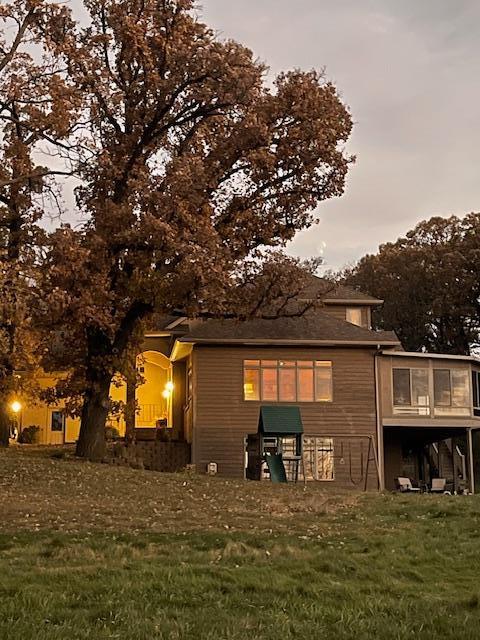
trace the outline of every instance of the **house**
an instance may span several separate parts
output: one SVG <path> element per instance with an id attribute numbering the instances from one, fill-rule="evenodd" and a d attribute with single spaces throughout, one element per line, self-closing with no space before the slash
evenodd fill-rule
<path id="1" fill-rule="evenodd" d="M 171 440 L 189 443 L 191 462 L 200 473 L 212 469 L 227 477 L 245 478 L 248 435 L 257 433 L 261 407 L 299 407 L 303 429 L 304 476 L 337 486 L 395 489 L 395 478 L 405 475 L 417 482 L 427 482 L 433 477 L 446 477 L 454 489 L 466 487 L 473 491 L 477 465 L 472 452 L 477 448 L 476 429 L 480 428 L 480 361 L 473 357 L 404 353 L 395 333 L 371 330 L 371 311 L 382 302 L 347 286 L 339 286 L 327 296 L 321 309 L 299 317 L 243 321 L 229 320 L 191 320 L 179 317 L 162 318 L 155 330 L 147 334 L 136 365 L 146 381 L 135 390 L 138 409 L 134 427 L 153 434 L 159 425 L 166 425 Z M 61 407 L 27 406 L 22 408 L 21 425 L 39 424 L 42 443 L 74 442 L 77 438 L 79 424 L 63 415 Z M 112 399 L 125 401 L 128 392 L 124 384 L 112 387 Z M 122 415 L 112 416 L 110 422 L 122 435 L 126 429 Z M 291 439 L 283 438 L 284 453 L 293 447 Z"/>

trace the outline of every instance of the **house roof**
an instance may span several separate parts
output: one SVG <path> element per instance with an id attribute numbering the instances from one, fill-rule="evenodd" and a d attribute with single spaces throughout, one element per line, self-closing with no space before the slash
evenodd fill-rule
<path id="1" fill-rule="evenodd" d="M 208 320 L 199 322 L 191 327 L 189 331 L 178 340 L 182 342 L 197 343 L 221 343 L 294 344 L 321 344 L 358 346 L 363 345 L 399 346 L 400 342 L 394 332 L 374 331 L 360 327 L 337 318 L 323 311 L 318 311 L 299 317 L 288 317 L 273 319 L 256 319 L 241 321 L 231 319 L 225 320 Z"/>
<path id="2" fill-rule="evenodd" d="M 408 357 L 446 360 L 446 359 L 468 361 L 480 365 L 480 357 L 474 354 L 472 355 L 457 355 L 453 354 L 431 353 L 418 352 L 396 351 L 395 352 L 386 350 L 382 355 L 393 356 Z"/>
<path id="3" fill-rule="evenodd" d="M 320 296 L 325 304 L 350 304 L 354 305 L 361 304 L 374 306 L 382 304 L 383 300 L 379 299 L 355 289 L 354 287 L 342 284 L 338 284 L 331 288 L 327 279 L 312 275 L 310 283 L 301 295 L 301 299 L 314 299 Z"/>
<path id="4" fill-rule="evenodd" d="M 157 336 L 166 336 L 173 335 L 184 332 L 185 327 L 181 326 L 187 318 L 178 314 L 176 315 L 158 315 L 154 317 L 145 333 L 146 337 Z"/>
<path id="5" fill-rule="evenodd" d="M 383 299 L 378 299 L 346 285 L 339 285 L 323 299 L 325 304 L 340 304 L 347 303 L 354 304 L 379 305 L 383 303 Z"/>

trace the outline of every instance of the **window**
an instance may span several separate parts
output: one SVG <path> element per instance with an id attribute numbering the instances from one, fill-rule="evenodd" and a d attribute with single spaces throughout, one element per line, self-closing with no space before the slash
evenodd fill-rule
<path id="1" fill-rule="evenodd" d="M 395 414 L 406 414 L 429 415 L 429 370 L 425 368 L 420 369 L 400 368 L 393 368 L 393 405 Z"/>
<path id="2" fill-rule="evenodd" d="M 297 397 L 299 402 L 312 402 L 314 399 L 314 377 L 313 362 L 305 361 L 301 361 L 298 363 L 297 374 Z"/>
<path id="3" fill-rule="evenodd" d="M 307 480 L 331 481 L 335 479 L 334 470 L 334 447 L 332 438 L 314 437 L 304 437 L 303 444 L 305 475 Z"/>
<path id="4" fill-rule="evenodd" d="M 472 379 L 473 397 L 473 401 L 474 415 L 480 416 L 480 371 L 472 371 Z"/>
<path id="5" fill-rule="evenodd" d="M 439 369 L 434 369 L 434 402 L 436 407 L 441 406 L 450 406 L 451 402 L 450 371 L 447 369 L 443 370 Z"/>
<path id="6" fill-rule="evenodd" d="M 286 362 L 279 370 L 279 400 L 282 401 L 289 402 L 296 401 L 296 375 L 295 362 Z"/>
<path id="7" fill-rule="evenodd" d="M 65 416 L 63 411 L 52 411 L 51 420 L 51 432 L 63 432 L 65 423 Z"/>
<path id="8" fill-rule="evenodd" d="M 325 361 L 315 361 L 315 400 L 326 402 L 331 400 L 333 395 L 331 362 Z"/>
<path id="9" fill-rule="evenodd" d="M 428 406 L 429 402 L 429 373 L 427 369 L 411 369 L 411 383 L 412 405 L 417 406 Z"/>
<path id="10" fill-rule="evenodd" d="M 245 400 L 260 400 L 260 368 L 253 368 L 258 361 L 246 360 L 243 375 L 243 393 Z M 249 364 L 247 369 L 247 362 Z"/>
<path id="11" fill-rule="evenodd" d="M 467 370 L 461 369 L 434 369 L 434 395 L 435 415 L 470 415 L 470 403 L 469 374 Z"/>
<path id="12" fill-rule="evenodd" d="M 333 395 L 332 372 L 332 365 L 331 361 L 289 360 L 244 360 L 244 399 L 250 401 L 289 402 L 331 402 Z"/>
<path id="13" fill-rule="evenodd" d="M 362 308 L 356 307 L 351 307 L 346 309 L 346 321 L 359 326 L 364 326 Z"/>
<path id="14" fill-rule="evenodd" d="M 399 369 L 393 368 L 393 397 L 395 406 L 411 406 L 410 374 L 410 369 Z"/>

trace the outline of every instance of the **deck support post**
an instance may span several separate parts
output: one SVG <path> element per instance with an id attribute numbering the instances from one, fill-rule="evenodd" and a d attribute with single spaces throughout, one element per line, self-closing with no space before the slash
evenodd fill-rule
<path id="1" fill-rule="evenodd" d="M 475 487 L 474 468 L 473 449 L 472 428 L 468 429 L 467 430 L 468 451 L 469 465 L 470 489 L 470 491 L 473 495 L 475 492 Z"/>

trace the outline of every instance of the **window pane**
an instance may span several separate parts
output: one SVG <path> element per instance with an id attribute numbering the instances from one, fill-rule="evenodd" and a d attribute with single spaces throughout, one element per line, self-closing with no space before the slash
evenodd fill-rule
<path id="1" fill-rule="evenodd" d="M 434 400 L 435 406 L 451 406 L 450 372 L 448 369 L 434 369 Z"/>
<path id="2" fill-rule="evenodd" d="M 261 366 L 264 367 L 277 367 L 278 363 L 278 361 L 274 360 L 262 360 L 261 362 Z"/>
<path id="3" fill-rule="evenodd" d="M 278 401 L 277 368 L 267 368 L 261 370 L 262 380 L 262 400 L 273 401 Z"/>
<path id="4" fill-rule="evenodd" d="M 303 437 L 303 469 L 304 479 L 309 480 L 314 480 L 315 474 L 315 438 L 309 437 Z"/>
<path id="5" fill-rule="evenodd" d="M 313 368 L 310 369 L 306 368 L 298 368 L 297 371 L 298 380 L 297 393 L 297 400 L 300 402 L 312 402 L 314 398 L 314 381 Z"/>
<path id="6" fill-rule="evenodd" d="M 313 361 L 299 360 L 301 361 L 297 361 L 297 366 L 301 368 L 313 368 Z"/>
<path id="7" fill-rule="evenodd" d="M 247 367 L 259 367 L 260 365 L 260 361 L 258 360 L 245 360 L 244 362 L 244 366 Z"/>
<path id="8" fill-rule="evenodd" d="M 393 403 L 397 406 L 411 405 L 410 378 L 410 369 L 403 369 L 393 368 Z"/>
<path id="9" fill-rule="evenodd" d="M 279 401 L 296 401 L 296 372 L 295 368 L 279 368 Z"/>
<path id="10" fill-rule="evenodd" d="M 412 395 L 412 405 L 417 406 L 429 406 L 428 369 L 411 369 Z"/>
<path id="11" fill-rule="evenodd" d="M 330 362 L 316 362 L 315 373 L 315 401 L 332 401 L 332 368 Z"/>
<path id="12" fill-rule="evenodd" d="M 316 453 L 317 457 L 316 464 L 316 480 L 334 480 L 334 459 L 333 438 L 318 438 L 317 441 Z"/>
<path id="13" fill-rule="evenodd" d="M 479 386 L 480 378 L 479 373 L 473 370 L 472 375 L 473 397 L 473 404 L 476 408 L 480 407 L 480 384 Z"/>
<path id="14" fill-rule="evenodd" d="M 296 365 L 296 361 L 289 361 L 283 360 L 285 361 L 279 361 L 279 366 L 282 367 L 295 367 Z"/>
<path id="15" fill-rule="evenodd" d="M 53 411 L 51 417 L 51 432 L 62 432 L 64 427 L 64 415 L 62 411 Z"/>
<path id="16" fill-rule="evenodd" d="M 244 369 L 244 400 L 260 400 L 260 395 L 259 391 L 260 385 L 259 383 L 260 379 L 260 369 Z"/>
<path id="17" fill-rule="evenodd" d="M 455 369 L 451 371 L 451 386 L 452 406 L 457 407 L 466 407 L 470 406 L 469 387 L 468 378 L 469 378 L 467 370 Z"/>
<path id="18" fill-rule="evenodd" d="M 334 447 L 332 438 L 310 437 L 305 437 L 303 441 L 304 472 L 306 480 L 334 480 Z"/>
<path id="19" fill-rule="evenodd" d="M 363 325 L 362 316 L 362 309 L 360 308 L 347 308 L 346 311 L 346 321 L 356 325 L 361 326 Z"/>

